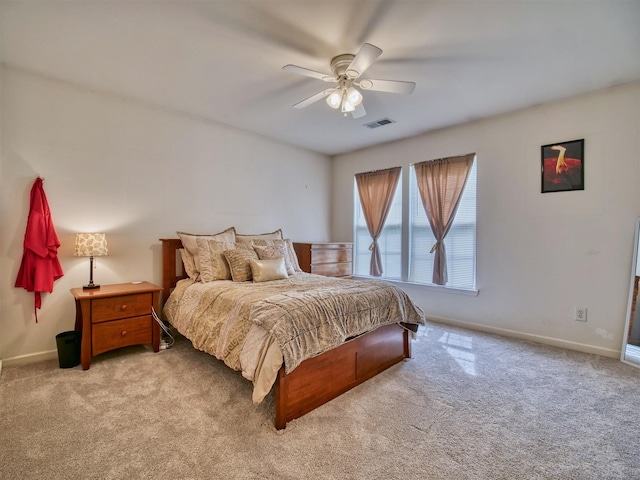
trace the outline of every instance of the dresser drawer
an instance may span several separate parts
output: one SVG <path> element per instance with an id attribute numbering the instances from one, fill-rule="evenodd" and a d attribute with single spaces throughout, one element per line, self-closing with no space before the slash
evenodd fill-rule
<path id="1" fill-rule="evenodd" d="M 97 298 L 92 301 L 92 322 L 96 323 L 150 314 L 153 300 L 152 293 L 143 293 L 139 294 L 118 296 L 105 298 Z"/>
<path id="2" fill-rule="evenodd" d="M 311 265 L 311 273 L 319 275 L 336 277 L 351 276 L 352 274 L 352 263 L 348 262 L 349 263 L 340 263 Z"/>
<path id="3" fill-rule="evenodd" d="M 92 354 L 97 355 L 115 348 L 152 342 L 152 317 L 148 315 L 121 320 L 117 320 L 101 323 L 93 326 L 92 333 Z"/>
<path id="4" fill-rule="evenodd" d="M 312 256 L 311 260 L 312 266 L 314 265 L 330 263 L 351 262 L 352 260 L 352 248 L 326 248 L 318 249 L 314 248 L 312 251 Z"/>

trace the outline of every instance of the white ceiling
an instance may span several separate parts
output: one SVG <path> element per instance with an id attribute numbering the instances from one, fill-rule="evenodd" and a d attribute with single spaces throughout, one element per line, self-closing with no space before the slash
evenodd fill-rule
<path id="1" fill-rule="evenodd" d="M 337 154 L 455 124 L 552 101 L 640 79 L 640 0 L 575 0 L 571 1 L 513 0 L 421 1 L 415 0 L 323 1 L 227 0 L 119 1 L 1 0 L 1 59 L 6 65 L 103 92 L 236 127 L 325 154 Z M 364 75 L 370 78 L 412 81 L 417 84 L 414 94 L 407 96 L 376 92 L 363 93 L 367 115 L 360 119 L 344 118 L 321 101 L 299 111 L 291 106 L 327 87 L 323 82 L 280 70 L 289 63 L 328 73 L 330 58 L 341 53 L 355 53 L 365 41 L 381 48 L 383 53 Z M 362 124 L 385 117 L 397 122 L 371 131 Z"/>

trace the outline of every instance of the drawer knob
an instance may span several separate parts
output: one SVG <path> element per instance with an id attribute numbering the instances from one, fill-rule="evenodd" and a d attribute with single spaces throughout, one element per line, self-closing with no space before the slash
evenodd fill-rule
<path id="1" fill-rule="evenodd" d="M 122 338 L 123 337 L 126 336 L 128 332 L 125 330 L 124 329 L 121 333 Z"/>
<path id="2" fill-rule="evenodd" d="M 125 304 L 124 303 L 121 307 L 121 310 L 124 311 L 127 309 L 127 305 Z"/>

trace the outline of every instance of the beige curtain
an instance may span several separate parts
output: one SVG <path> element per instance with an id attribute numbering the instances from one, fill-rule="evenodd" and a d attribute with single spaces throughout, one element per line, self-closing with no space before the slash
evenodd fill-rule
<path id="1" fill-rule="evenodd" d="M 421 162 L 414 165 L 418 185 L 424 209 L 436 240 L 430 252 L 435 254 L 432 283 L 445 286 L 448 280 L 445 246 L 443 242 L 452 225 L 468 176 L 475 154 L 469 154 L 461 156 Z"/>
<path id="2" fill-rule="evenodd" d="M 355 174 L 359 196 L 368 230 L 373 240 L 369 248 L 371 250 L 370 275 L 375 276 L 381 276 L 383 272 L 381 258 L 377 241 L 382 231 L 391 206 L 401 171 L 401 167 L 396 167 L 389 169 Z"/>

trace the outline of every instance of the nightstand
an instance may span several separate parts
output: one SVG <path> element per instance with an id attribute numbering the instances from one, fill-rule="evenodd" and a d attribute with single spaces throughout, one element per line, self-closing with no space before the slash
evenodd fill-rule
<path id="1" fill-rule="evenodd" d="M 82 330 L 81 351 L 81 361 L 83 370 L 89 369 L 92 358 L 100 353 L 127 346 L 142 344 L 151 344 L 155 353 L 159 351 L 160 336 L 159 325 L 151 316 L 152 306 L 157 312 L 161 287 L 148 282 L 101 285 L 99 289 L 85 290 L 81 287 L 70 289 L 76 304 L 76 315 L 75 330 Z"/>

